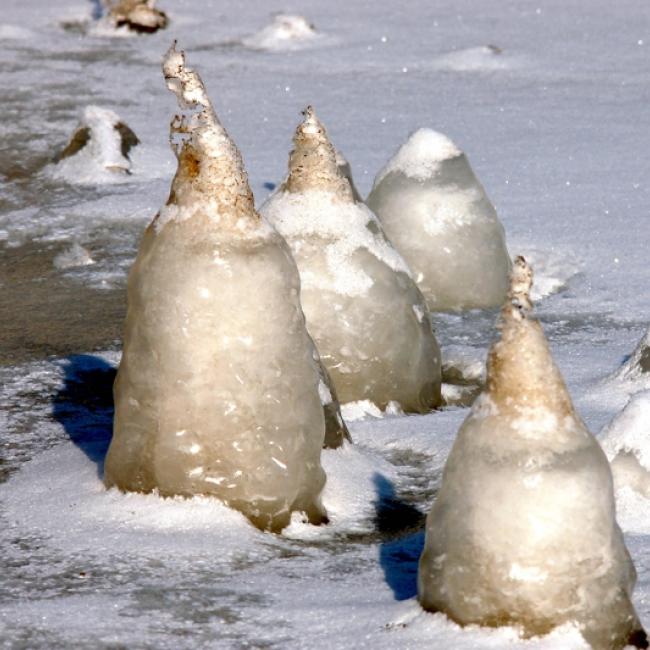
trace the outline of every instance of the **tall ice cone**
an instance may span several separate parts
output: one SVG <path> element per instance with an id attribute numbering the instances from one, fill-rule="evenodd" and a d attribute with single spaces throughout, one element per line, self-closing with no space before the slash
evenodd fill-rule
<path id="1" fill-rule="evenodd" d="M 603 451 L 576 413 L 538 321 L 531 318 L 530 290 L 533 272 L 521 256 L 515 260 L 508 297 L 501 318 L 501 338 L 489 352 L 487 386 L 462 425 L 445 467 L 441 488 L 427 520 L 425 548 L 419 563 L 418 597 L 424 609 L 443 612 L 460 624 L 519 625 L 525 635 L 545 634 L 558 625 L 576 621 L 585 639 L 596 649 L 619 649 L 631 644 L 644 649 L 648 643 L 630 599 L 636 574 L 616 521 L 611 472 Z"/>
<path id="2" fill-rule="evenodd" d="M 307 107 L 294 135 L 294 147 L 290 154 L 287 179 L 260 209 L 262 213 L 289 242 L 301 275 L 301 299 L 310 331 L 342 401 L 369 400 L 383 408 L 391 401 L 399 402 L 405 411 L 425 412 L 440 404 L 440 353 L 431 325 L 425 302 L 405 262 L 386 237 L 377 218 L 364 204 L 356 201 L 349 181 L 340 170 L 335 150 L 324 127 L 311 107 Z"/>
<path id="3" fill-rule="evenodd" d="M 105 463 L 105 485 L 136 492 L 158 491 L 162 495 L 214 495 L 245 514 L 259 527 L 278 531 L 289 522 L 291 511 L 304 511 L 315 524 L 326 518 L 319 497 L 326 478 L 319 462 L 326 428 L 319 392 L 319 357 L 307 332 L 299 300 L 299 275 L 286 242 L 254 211 L 253 198 L 239 152 L 217 118 L 198 74 L 186 66 L 184 54 L 171 47 L 162 65 L 168 86 L 176 93 L 183 112 L 172 121 L 171 140 L 179 161 L 168 201 L 146 231 L 129 278 L 123 355 L 115 385 L 115 430 Z"/>

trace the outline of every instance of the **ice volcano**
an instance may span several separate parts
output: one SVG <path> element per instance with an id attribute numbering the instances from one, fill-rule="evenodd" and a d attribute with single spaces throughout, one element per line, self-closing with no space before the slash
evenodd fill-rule
<path id="1" fill-rule="evenodd" d="M 99 182 L 111 182 L 131 173 L 131 162 L 129 156 L 132 149 L 141 142 L 127 124 L 113 110 L 91 105 L 83 110 L 79 123 L 64 149 L 54 156 L 54 175 L 72 183 L 91 184 Z"/>
<path id="2" fill-rule="evenodd" d="M 424 609 L 443 612 L 462 625 L 519 626 L 527 636 L 545 634 L 564 623 L 577 622 L 585 639 L 596 649 L 609 650 L 630 645 L 647 648 L 647 640 L 630 599 L 637 575 L 616 520 L 611 470 L 603 451 L 575 411 L 563 380 L 552 358 L 541 325 L 530 316 L 531 269 L 521 257 L 515 261 L 511 288 L 501 316 L 501 338 L 491 347 L 487 363 L 487 388 L 474 404 L 459 432 L 445 466 L 440 490 L 427 520 L 426 542 L 419 566 L 418 597 Z"/>
<path id="3" fill-rule="evenodd" d="M 423 297 L 412 278 L 409 268 L 387 239 L 376 217 L 363 203 L 355 202 L 351 185 L 340 169 L 334 148 L 325 129 L 309 106 L 294 136 L 294 148 L 290 155 L 288 177 L 261 208 L 261 212 L 289 242 L 301 275 L 301 298 L 309 329 L 334 382 L 342 402 L 369 400 L 384 409 L 391 401 L 398 402 L 405 411 L 426 412 L 440 403 L 440 354 Z"/>
<path id="4" fill-rule="evenodd" d="M 293 511 L 304 512 L 312 523 L 324 522 L 326 516 L 319 497 L 326 478 L 319 459 L 326 429 L 319 391 L 321 380 L 318 354 L 306 329 L 299 299 L 299 275 L 287 244 L 254 210 L 254 200 L 238 149 L 217 118 L 199 75 L 185 64 L 185 56 L 172 45 L 163 62 L 165 80 L 178 99 L 182 112 L 172 120 L 170 140 L 179 161 L 168 201 L 146 230 L 128 280 L 128 302 L 123 353 L 115 384 L 115 418 L 113 438 L 105 461 L 105 483 L 129 492 L 157 492 L 164 496 L 211 495 L 242 512 L 259 527 L 276 531 L 286 527 Z"/>
<path id="5" fill-rule="evenodd" d="M 465 154 L 446 136 L 430 129 L 424 128 L 414 132 L 377 176 L 366 204 L 377 214 L 388 237 L 408 263 L 431 311 L 455 311 L 497 307 L 503 302 L 508 286 L 508 275 L 511 264 L 506 246 L 504 230 L 493 206 L 475 175 Z"/>

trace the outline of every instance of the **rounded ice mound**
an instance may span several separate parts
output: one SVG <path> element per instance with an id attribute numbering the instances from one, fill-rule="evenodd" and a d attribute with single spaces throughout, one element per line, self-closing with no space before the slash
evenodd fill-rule
<path id="1" fill-rule="evenodd" d="M 307 331 L 299 300 L 299 275 L 287 244 L 257 213 L 239 151 L 217 118 L 198 73 L 185 66 L 185 55 L 171 46 L 162 65 L 168 87 L 177 95 L 182 111 L 171 123 L 171 142 L 179 161 L 168 201 L 145 232 L 128 280 L 128 301 L 123 354 L 115 384 L 114 435 L 105 461 L 105 484 L 127 491 L 156 492 L 164 496 L 212 495 L 244 513 L 257 527 L 277 531 L 288 525 L 292 511 L 304 512 L 312 523 L 324 522 L 326 516 L 319 497 L 326 479 L 319 460 L 325 431 L 317 353 Z"/>
<path id="2" fill-rule="evenodd" d="M 309 45 L 321 37 L 312 23 L 306 18 L 300 15 L 288 14 L 281 13 L 274 16 L 272 22 L 256 33 L 242 39 L 242 44 L 252 49 L 272 51 L 297 50 Z"/>
<path id="3" fill-rule="evenodd" d="M 650 499 L 650 390 L 645 390 L 632 396 L 629 402 L 604 430 L 601 439 L 601 443 L 605 452 L 611 463 L 612 471 L 617 488 L 630 487 L 645 497 Z"/>
<path id="4" fill-rule="evenodd" d="M 440 403 L 440 354 L 423 297 L 414 282 L 406 264 L 385 236 L 376 216 L 362 203 L 355 202 L 350 183 L 340 171 L 334 149 L 323 126 L 310 106 L 296 132 L 286 180 L 261 208 L 261 212 L 288 241 L 301 273 L 301 299 L 309 328 L 342 402 L 370 400 L 383 409 L 392 401 L 398 402 L 406 412 L 426 412 Z"/>
<path id="5" fill-rule="evenodd" d="M 559 371 L 552 358 L 540 324 L 530 316 L 532 271 L 521 256 L 515 262 L 509 295 L 502 312 L 500 340 L 491 347 L 487 363 L 487 386 L 461 427 L 445 466 L 440 491 L 427 519 L 425 547 L 420 560 L 417 595 L 424 609 L 443 612 L 462 625 L 520 625 L 525 635 L 542 635 L 565 623 L 576 622 L 592 648 L 603 650 L 621 649 L 629 644 L 645 648 L 648 643 L 631 601 L 636 574 L 616 519 L 611 472 L 604 452 L 576 413 Z"/>
<path id="6" fill-rule="evenodd" d="M 78 125 L 65 148 L 54 157 L 55 168 L 54 174 L 72 183 L 88 184 L 117 181 L 122 176 L 130 173 L 131 165 L 129 153 L 140 141 L 136 135 L 116 113 L 111 110 L 96 106 L 88 106 L 84 109 Z"/>
<path id="7" fill-rule="evenodd" d="M 506 294 L 511 263 L 506 246 L 504 230 L 490 201 L 474 173 L 464 153 L 446 136 L 433 130 L 424 128 L 414 133 L 376 177 L 373 188 L 366 203 L 378 216 L 388 237 L 408 263 L 431 311 L 459 311 L 477 308 L 492 308 L 501 304 Z"/>

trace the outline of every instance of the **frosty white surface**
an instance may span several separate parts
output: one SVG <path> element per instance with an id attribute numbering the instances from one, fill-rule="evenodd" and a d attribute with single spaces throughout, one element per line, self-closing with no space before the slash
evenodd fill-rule
<path id="1" fill-rule="evenodd" d="M 62 178 L 71 183 L 92 184 L 103 181 L 110 182 L 121 176 L 130 172 L 131 164 L 129 157 L 130 149 L 139 144 L 139 140 L 135 134 L 114 111 L 97 106 L 87 106 L 83 111 L 79 124 L 65 148 L 55 158 L 54 175 Z"/>
<path id="2" fill-rule="evenodd" d="M 387 235 L 407 261 L 431 311 L 451 311 L 495 307 L 502 303 L 507 290 L 510 261 L 506 247 L 504 230 L 488 197 L 472 170 L 466 157 L 449 138 L 433 130 L 422 128 L 413 134 L 377 176 L 366 204 L 378 215 Z"/>
<path id="3" fill-rule="evenodd" d="M 129 278 L 124 350 L 116 381 L 114 436 L 105 462 L 105 483 L 125 490 L 145 492 L 156 490 L 163 495 L 214 495 L 243 512 L 259 527 L 277 530 L 287 525 L 292 511 L 304 511 L 313 524 L 326 518 L 319 496 L 326 478 L 319 462 L 325 427 L 319 392 L 318 357 L 306 329 L 300 305 L 298 273 L 286 243 L 254 210 L 253 198 L 238 150 L 215 115 L 199 75 L 185 66 L 184 54 L 171 47 L 162 65 L 168 87 L 177 94 L 183 113 L 171 123 L 171 139 L 179 160 L 168 203 L 146 231 Z"/>
<path id="4" fill-rule="evenodd" d="M 397 401 L 405 411 L 425 412 L 440 403 L 440 355 L 423 298 L 415 284 L 403 259 L 386 238 L 377 219 L 363 203 L 355 203 L 349 181 L 340 173 L 335 152 L 324 127 L 309 106 L 294 138 L 294 149 L 290 154 L 288 178 L 260 209 L 262 213 L 288 241 L 301 273 L 301 299 L 308 326 L 342 401 L 370 400 L 383 409 L 391 401 Z"/>
<path id="5" fill-rule="evenodd" d="M 645 390 L 633 395 L 622 411 L 616 415 L 610 424 L 604 429 L 601 443 L 611 463 L 612 470 L 617 488 L 630 487 L 650 499 L 650 390 Z"/>
<path id="6" fill-rule="evenodd" d="M 545 634 L 558 625 L 576 620 L 589 644 L 600 649 L 622 648 L 629 643 L 647 648 L 646 638 L 630 600 L 636 574 L 616 519 L 611 473 L 604 452 L 577 415 L 559 371 L 552 358 L 540 324 L 529 316 L 532 272 L 521 256 L 515 262 L 510 293 L 502 314 L 501 339 L 491 347 L 487 364 L 487 387 L 463 423 L 447 461 L 439 494 L 427 519 L 426 546 L 420 560 L 418 588 L 419 600 L 425 609 L 444 612 L 460 624 L 519 625 L 527 635 Z"/>

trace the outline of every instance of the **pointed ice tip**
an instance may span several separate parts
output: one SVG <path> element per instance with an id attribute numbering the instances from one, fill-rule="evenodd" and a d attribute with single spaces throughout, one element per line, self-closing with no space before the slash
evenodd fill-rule
<path id="1" fill-rule="evenodd" d="M 308 105 L 302 112 L 304 119 L 300 127 L 300 131 L 305 134 L 311 134 L 315 135 L 324 131 L 324 129 L 315 112 L 313 106 Z"/>
<path id="2" fill-rule="evenodd" d="M 526 318 L 528 314 L 532 309 L 532 302 L 530 298 L 530 291 L 532 287 L 533 279 L 533 270 L 523 256 L 517 256 L 514 261 L 511 276 L 511 281 L 506 306 L 506 311 L 520 319 Z"/>

